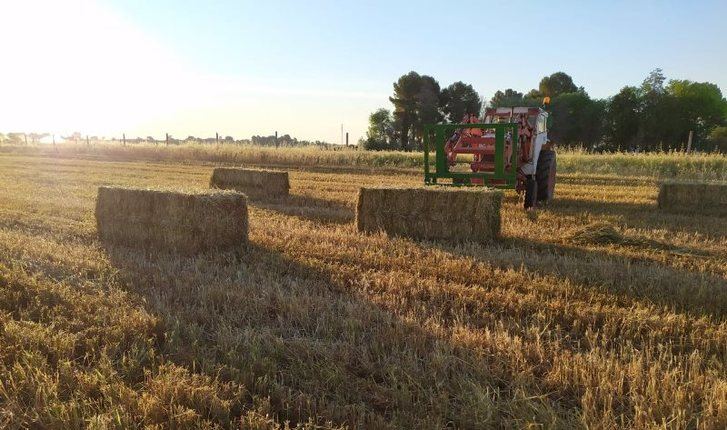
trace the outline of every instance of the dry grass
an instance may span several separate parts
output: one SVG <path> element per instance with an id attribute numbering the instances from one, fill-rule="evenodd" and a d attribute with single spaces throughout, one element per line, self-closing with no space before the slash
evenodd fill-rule
<path id="1" fill-rule="evenodd" d="M 248 197 L 255 198 L 278 198 L 288 196 L 290 186 L 287 172 L 253 169 L 229 168 L 215 168 L 210 179 L 210 188 L 230 189 L 245 193 Z"/>
<path id="2" fill-rule="evenodd" d="M 149 250 L 173 252 L 187 254 L 234 248 L 239 250 L 247 244 L 248 234 L 248 222 L 247 199 L 242 193 L 204 190 L 194 191 L 166 190 L 99 186 L 95 210 L 98 236 L 101 241 Z"/>
<path id="3" fill-rule="evenodd" d="M 192 144 L 174 145 L 130 144 L 123 147 L 120 143 L 96 142 L 90 145 L 67 143 L 54 146 L 48 145 L 14 146 L 0 145 L 0 153 L 49 157 L 115 161 L 142 161 L 184 163 L 223 163 L 230 166 L 307 167 L 338 169 L 343 168 L 372 169 L 409 168 L 419 172 L 423 165 L 422 153 L 394 151 L 359 151 L 352 147 L 338 147 L 333 150 L 324 150 L 314 147 L 276 148 L 230 144 L 210 145 Z M 694 153 L 687 155 L 677 152 L 637 153 L 616 153 L 594 154 L 576 150 L 558 149 L 558 172 L 590 176 L 596 175 L 622 176 L 647 176 L 651 178 L 697 180 L 718 180 L 727 181 L 727 155 Z"/>
<path id="4" fill-rule="evenodd" d="M 250 205 L 250 251 L 240 255 L 231 252 L 190 257 L 149 255 L 121 247 L 102 248 L 96 239 L 94 204 L 98 185 L 204 187 L 210 178 L 208 166 L 137 163 L 1 155 L 0 160 L 0 370 L 0 427 L 139 427 L 274 428 L 286 421 L 299 426 L 386 428 L 681 428 L 724 429 L 727 417 L 727 222 L 714 215 L 665 213 L 656 207 L 657 187 L 654 177 L 562 175 L 553 206 L 530 219 L 511 193 L 503 201 L 501 239 L 487 244 L 447 244 L 359 234 L 353 221 L 358 189 L 386 184 L 399 187 L 418 185 L 422 178 L 408 174 L 326 173 L 300 170 L 291 172 L 291 197 L 278 202 Z M 573 240 L 575 231 L 597 223 L 613 225 L 616 240 Z"/>
<path id="5" fill-rule="evenodd" d="M 361 188 L 358 194 L 356 217 L 356 224 L 359 231 L 368 232 L 378 232 L 383 231 L 393 236 L 398 236 L 434 240 L 488 242 L 500 233 L 500 209 L 502 198 L 502 192 L 493 190 L 484 191 L 476 188 L 466 188 L 458 189 L 450 187 L 425 188 L 421 187 L 411 188 L 377 187 L 375 188 Z"/>

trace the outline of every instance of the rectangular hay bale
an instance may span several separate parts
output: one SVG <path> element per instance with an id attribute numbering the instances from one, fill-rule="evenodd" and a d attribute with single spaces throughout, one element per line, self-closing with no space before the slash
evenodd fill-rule
<path id="1" fill-rule="evenodd" d="M 215 191 L 183 192 L 134 188 L 110 187 L 99 187 L 96 205 L 96 216 L 98 236 L 101 241 L 150 250 L 164 250 L 189 255 L 208 250 L 231 248 L 246 244 L 248 240 L 248 221 L 247 200 L 245 195 L 232 191 Z"/>
<path id="2" fill-rule="evenodd" d="M 265 198 L 286 197 L 289 193 L 289 183 L 288 172 L 267 170 L 235 168 L 214 168 L 210 182 L 210 188 L 226 189 L 230 189 L 242 192 L 252 198 Z"/>
<path id="3" fill-rule="evenodd" d="M 384 231 L 391 235 L 421 239 L 486 242 L 498 236 L 500 232 L 500 209 L 502 198 L 502 191 L 478 188 L 427 187 L 403 188 L 381 188 L 361 188 L 358 195 L 356 222 L 359 231 L 368 232 Z"/>
<path id="4" fill-rule="evenodd" d="M 698 182 L 676 181 L 661 182 L 657 201 L 659 209 L 675 212 L 716 214 L 719 215 L 727 215 L 727 183 L 723 182 Z"/>

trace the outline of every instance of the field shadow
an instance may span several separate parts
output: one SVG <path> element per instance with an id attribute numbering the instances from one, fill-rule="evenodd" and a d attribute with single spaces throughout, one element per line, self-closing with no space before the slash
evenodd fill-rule
<path id="1" fill-rule="evenodd" d="M 616 296 L 662 305 L 681 313 L 697 317 L 707 316 L 721 321 L 727 318 L 727 281 L 721 276 L 710 273 L 699 273 L 664 265 L 647 258 L 635 258 L 610 254 L 604 251 L 588 249 L 574 245 L 527 241 L 521 238 L 504 237 L 486 244 L 434 242 L 420 241 L 419 246 L 434 248 L 458 257 L 465 257 L 502 269 L 522 270 L 540 276 L 561 278 L 582 285 L 586 288 L 595 288 Z"/>
<path id="2" fill-rule="evenodd" d="M 274 199 L 260 200 L 252 200 L 250 204 L 261 208 L 275 211 L 285 215 L 292 216 L 302 219 L 327 224 L 343 224 L 351 222 L 355 219 L 355 213 L 354 209 L 339 202 L 306 195 L 292 194 L 288 196 Z"/>
<path id="3" fill-rule="evenodd" d="M 442 357 L 453 355 L 459 358 L 447 364 L 446 372 L 465 375 L 472 387 L 498 386 L 481 357 L 459 345 L 454 345 L 410 321 L 405 321 L 383 306 L 375 304 L 352 288 L 350 282 L 328 271 L 295 261 L 272 249 L 252 243 L 231 251 L 183 257 L 162 253 L 140 252 L 124 247 L 106 246 L 106 252 L 130 292 L 140 296 L 150 313 L 161 319 L 164 335 L 159 348 L 165 359 L 190 370 L 244 385 L 250 390 L 245 407 L 252 407 L 256 399 L 267 399 L 279 422 L 325 424 L 324 420 L 362 428 L 387 428 L 395 417 L 406 426 L 427 427 L 427 417 L 444 426 L 447 419 L 457 424 L 456 408 L 460 407 L 456 400 L 443 404 L 441 409 L 423 414 L 432 400 L 426 397 L 444 388 L 456 391 L 458 382 L 433 376 Z M 507 386 L 501 386 L 502 394 L 508 396 Z"/>
<path id="4" fill-rule="evenodd" d="M 552 213 L 570 216 L 577 216 L 585 213 L 603 215 L 620 218 L 622 222 L 631 227 L 643 229 L 662 229 L 674 232 L 680 232 L 697 233 L 708 237 L 725 236 L 724 219 L 714 214 L 695 212 L 690 214 L 684 213 L 667 212 L 659 209 L 656 204 L 583 200 L 557 197 L 546 209 Z"/>

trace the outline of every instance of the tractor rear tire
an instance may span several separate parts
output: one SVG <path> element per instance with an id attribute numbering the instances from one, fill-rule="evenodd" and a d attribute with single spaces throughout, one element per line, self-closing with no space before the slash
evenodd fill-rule
<path id="1" fill-rule="evenodd" d="M 537 191 L 537 202 L 540 204 L 547 204 L 553 199 L 556 180 L 556 154 L 553 150 L 547 149 L 549 150 L 541 150 L 538 158 L 538 162 L 536 171 Z"/>
<path id="2" fill-rule="evenodd" d="M 538 190 L 537 182 L 533 176 L 528 176 L 526 180 L 525 186 L 524 209 L 528 210 L 534 207 L 536 203 L 537 196 Z"/>

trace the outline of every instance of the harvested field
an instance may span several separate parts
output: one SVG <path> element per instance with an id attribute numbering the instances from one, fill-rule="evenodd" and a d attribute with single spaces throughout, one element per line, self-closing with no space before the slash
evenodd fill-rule
<path id="1" fill-rule="evenodd" d="M 422 241 L 359 233 L 354 220 L 359 188 L 418 186 L 422 176 L 405 171 L 386 174 L 350 170 L 340 173 L 305 170 L 290 171 L 291 198 L 249 205 L 250 245 L 246 253 L 224 252 L 188 256 L 142 252 L 126 247 L 105 247 L 98 241 L 94 211 L 98 186 L 204 188 L 209 183 L 209 166 L 189 162 L 162 164 L 0 154 L 0 347 L 0 427 L 70 428 L 91 427 L 281 428 L 287 420 L 292 427 L 347 428 L 673 428 L 724 429 L 727 425 L 727 224 L 722 217 L 696 211 L 687 214 L 662 211 L 656 205 L 659 178 L 650 176 L 559 174 L 558 195 L 549 208 L 529 218 L 511 191 L 503 197 L 500 240 L 483 244 Z"/>
<path id="2" fill-rule="evenodd" d="M 189 254 L 212 250 L 239 248 L 247 243 L 248 235 L 248 218 L 246 197 L 240 193 L 219 191 L 206 191 L 188 192 L 135 188 L 109 187 L 99 187 L 95 211 L 97 231 L 100 241 L 151 250 L 158 250 Z"/>
<path id="3" fill-rule="evenodd" d="M 215 168 L 210 181 L 210 188 L 225 189 L 235 190 L 244 193 L 252 198 L 268 198 L 287 197 L 289 192 L 289 181 L 287 172 L 266 170 L 233 168 Z"/>
<path id="4" fill-rule="evenodd" d="M 727 182 L 722 183 L 710 182 L 685 182 L 667 181 L 660 184 L 659 194 L 657 199 L 659 208 L 671 211 L 689 213 L 705 211 L 719 215 L 727 216 Z"/>
<path id="5" fill-rule="evenodd" d="M 465 241 L 486 242 L 496 237 L 500 231 L 500 209 L 503 193 L 499 191 L 470 188 L 439 187 L 435 188 L 403 188 L 380 187 L 376 188 L 361 188 L 358 195 L 356 218 L 358 231 L 371 232 L 384 231 L 393 236 L 401 236 L 422 239 L 436 239 L 452 241 Z"/>

